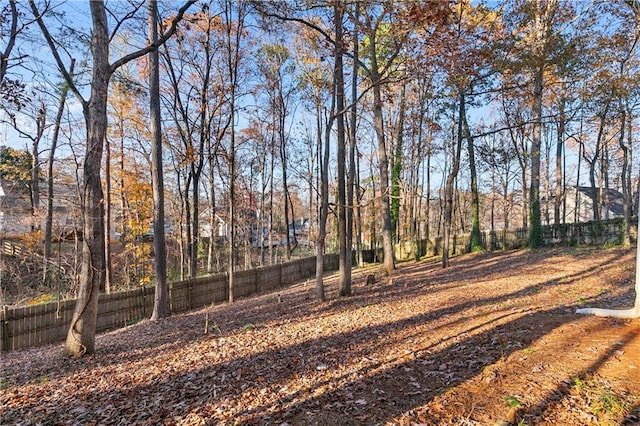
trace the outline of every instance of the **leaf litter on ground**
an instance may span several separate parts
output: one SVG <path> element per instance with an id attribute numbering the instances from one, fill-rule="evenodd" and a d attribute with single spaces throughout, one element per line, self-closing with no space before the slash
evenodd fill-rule
<path id="1" fill-rule="evenodd" d="M 153 322 L 147 321 L 97 336 L 96 354 L 80 359 L 61 358 L 61 344 L 2 354 L 1 424 L 293 424 L 398 424 L 541 424 L 631 424 L 640 418 L 640 364 L 640 321 L 579 316 L 574 313 L 580 299 L 593 306 L 628 307 L 633 299 L 634 250 L 582 248 L 550 248 L 464 255 L 453 259 L 451 268 L 442 269 L 437 259 L 400 264 L 397 271 L 368 285 L 365 278 L 379 267 L 373 265 L 354 270 L 353 297 L 338 298 L 337 276 L 326 277 L 328 302 L 316 303 L 312 287 L 303 283 L 278 291 L 279 298 L 268 294 Z M 208 332 L 203 328 L 208 317 Z"/>

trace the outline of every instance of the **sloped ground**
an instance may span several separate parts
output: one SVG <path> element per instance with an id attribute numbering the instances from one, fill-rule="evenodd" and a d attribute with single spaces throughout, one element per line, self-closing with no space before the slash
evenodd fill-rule
<path id="1" fill-rule="evenodd" d="M 375 269 L 354 271 L 354 297 L 338 299 L 335 276 L 328 281 L 328 304 L 314 302 L 312 285 L 299 285 L 277 294 L 264 295 L 228 306 L 217 306 L 154 323 L 148 321 L 97 337 L 97 354 L 80 360 L 60 358 L 61 345 L 2 354 L 2 379 L 1 424 L 230 424 L 319 425 L 434 424 L 490 425 L 495 424 L 640 424 L 640 320 L 620 320 L 575 315 L 576 306 L 629 307 L 633 297 L 635 250 L 569 248 L 477 254 L 455 258 L 450 269 L 442 270 L 437 260 L 403 264 L 391 277 L 379 277 L 377 283 L 367 287 L 364 277 Z"/>

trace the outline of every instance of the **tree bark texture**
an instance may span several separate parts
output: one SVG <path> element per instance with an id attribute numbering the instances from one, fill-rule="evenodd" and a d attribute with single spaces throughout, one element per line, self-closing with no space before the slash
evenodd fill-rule
<path id="1" fill-rule="evenodd" d="M 97 316 L 98 296 L 105 279 L 104 202 L 100 173 L 103 149 L 107 128 L 107 115 L 106 111 L 108 86 L 111 70 L 108 60 L 109 56 L 109 39 L 107 19 L 104 3 L 93 1 L 90 6 L 93 25 L 92 44 L 93 69 L 92 74 L 91 97 L 84 107 L 83 113 L 87 126 L 87 144 L 84 162 L 82 197 L 83 225 L 82 260 L 79 291 L 71 323 L 65 343 L 65 352 L 73 357 L 95 352 L 95 335 Z"/>
<path id="2" fill-rule="evenodd" d="M 335 53 L 334 76 L 336 103 L 337 157 L 338 207 L 338 234 L 339 256 L 339 296 L 351 296 L 351 258 L 347 259 L 346 198 L 346 145 L 345 114 L 345 92 L 343 62 L 344 48 L 343 30 L 344 4 L 338 0 L 334 2 Z"/>
<path id="3" fill-rule="evenodd" d="M 153 208 L 153 223 L 154 269 L 156 277 L 156 284 L 154 296 L 154 306 L 151 319 L 156 320 L 167 317 L 169 313 L 168 298 L 168 288 L 166 264 L 166 251 L 164 211 L 164 185 L 162 159 L 162 141 L 160 107 L 159 64 L 159 54 L 157 49 L 149 53 L 149 70 L 150 126 L 152 143 L 151 150 L 151 165 Z M 148 0 L 148 13 L 149 39 L 151 43 L 156 43 L 158 36 L 158 13 L 156 0 Z"/>
<path id="4" fill-rule="evenodd" d="M 472 207 L 471 205 L 472 225 L 470 239 L 470 251 L 474 252 L 482 250 L 482 240 L 480 228 L 480 205 L 477 173 L 476 168 L 474 139 L 471 134 L 470 128 L 466 116 L 466 109 L 461 110 L 462 116 L 460 118 L 463 124 L 464 134 L 467 141 L 471 181 L 471 185 Z"/>
<path id="5" fill-rule="evenodd" d="M 531 176 L 529 194 L 529 207 L 530 211 L 529 226 L 529 245 L 533 248 L 541 247 L 543 243 L 542 238 L 541 212 L 540 203 L 540 184 L 542 129 L 542 106 L 543 84 L 543 69 L 540 65 L 535 71 L 534 80 L 533 120 L 533 133 L 530 153 L 531 163 Z"/>
<path id="6" fill-rule="evenodd" d="M 370 68 L 370 77 L 372 86 L 373 98 L 373 104 L 372 108 L 373 116 L 373 123 L 376 135 L 378 159 L 379 163 L 381 203 L 383 253 L 384 251 L 383 268 L 386 274 L 391 273 L 395 268 L 395 264 L 391 223 L 391 215 L 389 179 L 389 163 L 386 145 L 382 105 L 381 80 L 379 72 L 375 39 L 375 30 L 374 34 L 370 34 L 368 57 L 371 63 Z"/>
<path id="7" fill-rule="evenodd" d="M 463 132 L 463 126 L 462 119 L 465 109 L 465 97 L 462 91 L 459 95 L 458 104 L 459 109 L 456 140 L 452 141 L 451 156 L 451 168 L 446 178 L 444 193 L 444 207 L 443 211 L 444 217 L 442 255 L 442 267 L 445 268 L 449 267 L 449 242 L 451 230 L 453 222 L 453 212 L 454 190 L 455 181 L 459 170 L 460 160 L 462 148 Z"/>

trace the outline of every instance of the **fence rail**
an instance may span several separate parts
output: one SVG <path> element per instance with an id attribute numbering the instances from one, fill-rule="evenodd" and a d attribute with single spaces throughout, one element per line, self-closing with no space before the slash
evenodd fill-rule
<path id="1" fill-rule="evenodd" d="M 64 341 L 70 325 L 76 300 L 65 301 L 13 308 L 4 307 L 0 312 L 0 348 L 4 351 L 20 349 Z M 289 286 L 298 281 L 314 276 L 316 267 L 316 257 L 311 257 L 281 264 L 250 270 L 236 272 L 234 276 L 234 296 L 245 297 L 254 294 L 272 291 Z M 99 295 L 96 332 L 119 328 L 141 319 L 150 317 L 153 309 L 154 287 L 145 287 L 126 291 Z M 172 313 L 184 312 L 217 303 L 222 303 L 228 300 L 228 275 L 223 273 L 169 284 L 169 306 Z M 324 261 L 325 272 L 338 269 L 338 255 L 326 255 Z"/>

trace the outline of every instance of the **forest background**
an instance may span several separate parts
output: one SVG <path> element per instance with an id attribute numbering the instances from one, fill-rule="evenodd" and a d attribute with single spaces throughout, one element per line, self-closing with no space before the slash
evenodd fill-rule
<path id="1" fill-rule="evenodd" d="M 483 249 L 479 231 L 527 227 L 531 247 L 542 245 L 541 225 L 577 222 L 582 215 L 569 201 L 581 185 L 592 189 L 592 220 L 608 219 L 607 190 L 618 190 L 623 198 L 623 240 L 628 244 L 640 170 L 634 161 L 639 69 L 636 52 L 640 29 L 634 11 L 622 2 L 515 0 L 504 4 L 462 1 L 352 1 L 260 2 L 223 0 L 157 4 L 155 13 L 144 1 L 93 2 L 20 2 L 3 0 L 0 18 L 2 60 L 1 173 L 5 190 L 29 202 L 23 232 L 14 235 L 32 256 L 2 267 L 16 281 L 72 294 L 97 286 L 101 292 L 147 284 L 157 279 L 153 255 L 167 251 L 169 278 L 195 277 L 206 272 L 242 270 L 298 256 L 340 252 L 340 295 L 350 295 L 352 255 L 361 262 L 363 248 L 383 248 L 385 271 L 394 269 L 393 246 L 399 242 L 443 239 L 442 264 L 447 267 L 451 235 L 471 233 L 470 250 Z M 98 86 L 105 90 L 105 136 L 96 140 L 90 111 Z M 154 164 L 160 164 L 166 211 L 158 217 Z M 153 51 L 158 55 L 157 89 L 153 82 Z M 98 79 L 95 72 L 106 58 L 108 70 Z M 316 293 L 323 299 L 321 266 Z M 52 218 L 65 211 L 64 223 Z M 162 127 L 160 144 L 153 143 Z M 34 275 L 25 281 L 25 268 Z"/>

